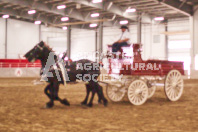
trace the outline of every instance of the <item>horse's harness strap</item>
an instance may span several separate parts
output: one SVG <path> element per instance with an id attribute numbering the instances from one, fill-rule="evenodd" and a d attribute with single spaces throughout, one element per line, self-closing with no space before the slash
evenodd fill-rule
<path id="1" fill-rule="evenodd" d="M 64 64 L 60 62 L 58 62 L 58 64 L 60 68 L 62 75 L 65 88 L 66 86 L 66 80 L 65 71 Z"/>

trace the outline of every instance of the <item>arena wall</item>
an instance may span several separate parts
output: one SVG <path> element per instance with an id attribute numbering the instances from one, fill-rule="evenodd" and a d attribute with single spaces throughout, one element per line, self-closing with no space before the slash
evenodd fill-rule
<path id="1" fill-rule="evenodd" d="M 4 58 L 5 56 L 5 19 L 1 19 L 0 17 L 0 31 L 1 29 L 0 34 L 0 58 Z"/>
<path id="2" fill-rule="evenodd" d="M 0 68 L 0 76 L 1 78 L 10 77 L 40 77 L 40 68 Z"/>
<path id="3" fill-rule="evenodd" d="M 8 43 L 7 41 L 8 51 L 8 58 L 17 59 L 19 58 L 19 55 L 22 55 L 30 49 L 37 43 L 41 40 L 51 44 L 50 46 L 56 49 L 61 49 L 66 48 L 66 44 L 67 38 L 66 32 L 61 29 L 56 28 L 46 27 L 43 24 L 41 27 L 41 34 L 40 39 L 39 36 L 39 26 L 32 23 L 25 22 L 11 19 L 8 19 L 8 32 L 7 37 Z M 164 58 L 165 54 L 163 51 L 164 45 L 164 35 L 161 34 L 161 31 L 164 31 L 162 24 L 157 24 L 156 26 L 152 26 L 152 24 L 146 25 L 142 24 L 142 41 L 144 50 L 143 55 L 143 59 L 152 58 Z M 74 59 L 76 55 L 80 52 L 89 52 L 91 53 L 95 51 L 95 30 L 76 29 L 72 29 L 71 47 L 72 45 L 71 52 L 71 57 Z M 106 52 L 107 48 L 107 44 L 112 44 L 120 33 L 120 29 L 117 27 L 105 27 L 103 35 L 103 51 Z M 2 29 L 0 35 L 0 58 L 5 58 L 5 20 L 0 17 L 0 28 Z M 130 29 L 132 44 L 137 42 L 137 25 L 131 25 Z M 154 35 L 160 35 L 160 43 L 153 43 L 153 39 L 152 39 Z M 50 43 L 55 39 L 60 39 L 59 43 L 61 43 L 60 45 L 56 46 Z M 163 52 L 156 52 L 160 50 L 155 50 L 161 48 Z M 155 53 L 152 51 L 156 51 Z M 84 56 L 81 57 L 84 58 Z"/>
<path id="4" fill-rule="evenodd" d="M 38 77 L 40 76 L 40 72 L 41 66 L 40 61 L 35 61 L 34 63 L 30 63 L 25 59 L 0 59 L 0 77 Z"/>
<path id="5" fill-rule="evenodd" d="M 7 47 L 8 51 L 8 58 L 13 58 L 18 59 L 20 54 L 22 55 L 32 48 L 35 44 L 39 42 L 39 39 L 44 41 L 48 43 L 52 47 L 56 50 L 57 49 L 62 50 L 61 52 L 67 49 L 66 43 L 67 41 L 67 32 L 61 29 L 48 27 L 41 25 L 40 29 L 38 25 L 31 23 L 10 19 L 8 19 Z M 142 56 L 144 60 L 151 59 L 161 59 L 159 60 L 167 59 L 165 53 L 165 46 L 166 48 L 165 39 L 165 34 L 162 33 L 165 32 L 165 25 L 160 23 L 154 23 L 152 24 L 142 24 L 142 39 L 143 49 Z M 94 60 L 96 59 L 88 54 L 92 54 L 95 50 L 95 30 L 76 29 L 72 29 L 71 46 L 71 58 L 74 60 L 79 59 L 86 58 Z M 106 52 L 108 44 L 112 44 L 120 33 L 120 29 L 117 27 L 104 27 L 103 40 L 103 51 Z M 168 23 L 168 32 L 181 31 L 185 31 L 189 30 L 189 19 L 171 20 Z M 0 58 L 5 58 L 5 19 L 0 18 L 0 29 L 2 29 L 0 33 Z M 137 27 L 134 23 L 134 25 L 130 25 L 130 30 L 132 43 L 137 43 Z M 169 40 L 190 39 L 190 34 L 184 34 L 182 35 L 169 35 Z M 78 54 L 84 52 L 90 53 L 82 56 Z M 188 54 L 187 52 L 180 55 L 182 56 Z M 41 31 L 41 36 L 39 36 L 39 30 Z M 156 43 L 156 37 L 158 41 Z M 56 45 L 55 43 L 59 43 Z"/>
<path id="6" fill-rule="evenodd" d="M 195 45 L 194 43 L 195 46 L 194 49 L 195 47 L 194 51 L 196 55 L 198 56 L 198 36 L 197 38 L 198 30 L 198 5 L 194 7 L 195 12 L 194 13 L 194 41 Z M 197 56 L 197 61 L 198 61 L 198 57 Z M 198 66 L 197 64 L 197 68 L 198 70 Z"/>

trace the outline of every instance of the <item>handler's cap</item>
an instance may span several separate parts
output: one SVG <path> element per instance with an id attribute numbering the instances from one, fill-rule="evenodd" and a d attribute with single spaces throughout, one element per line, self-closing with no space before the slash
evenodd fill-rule
<path id="1" fill-rule="evenodd" d="M 123 25 L 119 28 L 122 29 L 128 29 L 128 27 L 124 25 Z"/>

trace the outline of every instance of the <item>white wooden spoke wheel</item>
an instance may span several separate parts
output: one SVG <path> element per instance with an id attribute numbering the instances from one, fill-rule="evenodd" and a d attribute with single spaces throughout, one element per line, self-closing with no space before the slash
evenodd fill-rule
<path id="1" fill-rule="evenodd" d="M 146 102 L 146 101 L 148 97 L 148 89 L 147 85 L 144 81 L 140 80 L 136 80 L 134 81 L 130 84 L 130 85 L 128 89 L 128 97 L 130 102 L 135 105 L 141 105 Z"/>
<path id="2" fill-rule="evenodd" d="M 156 88 L 156 86 L 152 86 L 148 88 L 148 98 L 150 98 L 154 95 Z"/>
<path id="3" fill-rule="evenodd" d="M 170 101 L 177 101 L 181 96 L 183 92 L 183 88 L 184 84 L 183 83 L 183 79 L 181 73 L 177 70 L 171 70 L 167 75 L 165 81 L 165 93 L 167 97 Z"/>
<path id="4" fill-rule="evenodd" d="M 125 89 L 123 87 L 119 86 L 117 85 L 119 84 L 111 85 L 113 84 L 109 84 L 106 90 L 108 98 L 112 101 L 114 102 L 118 102 L 122 100 L 125 94 Z"/>

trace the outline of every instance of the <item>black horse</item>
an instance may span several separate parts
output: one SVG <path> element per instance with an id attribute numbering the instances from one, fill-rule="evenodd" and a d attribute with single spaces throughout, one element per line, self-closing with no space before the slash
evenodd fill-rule
<path id="1" fill-rule="evenodd" d="M 49 108 L 53 107 L 54 103 L 54 99 L 59 101 L 63 104 L 66 105 L 70 105 L 67 99 L 62 99 L 58 96 L 59 86 L 60 84 L 64 84 L 66 85 L 67 83 L 76 82 L 76 80 L 82 80 L 87 82 L 86 86 L 86 90 L 87 94 L 84 100 L 81 104 L 86 105 L 90 107 L 93 105 L 93 101 L 95 93 L 97 93 L 99 98 L 98 102 L 102 101 L 105 106 L 106 106 L 108 102 L 106 98 L 104 96 L 102 88 L 98 83 L 97 79 L 100 74 L 99 64 L 86 59 L 84 59 L 77 61 L 73 62 L 69 61 L 62 61 L 65 56 L 61 59 L 57 56 L 54 53 L 51 48 L 42 41 L 35 46 L 35 47 L 25 54 L 25 56 L 28 60 L 29 62 L 33 62 L 36 60 L 40 60 L 42 65 L 42 71 L 41 69 L 42 78 L 47 82 L 49 82 L 44 91 L 45 94 L 49 97 L 50 101 L 46 103 L 46 107 Z M 90 100 L 88 104 L 87 105 L 89 95 L 92 90 L 92 95 Z"/>

